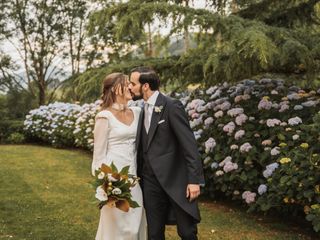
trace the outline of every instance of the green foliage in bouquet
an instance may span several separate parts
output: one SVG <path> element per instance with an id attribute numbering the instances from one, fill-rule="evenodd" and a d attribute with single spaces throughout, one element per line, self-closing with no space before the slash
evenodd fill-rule
<path id="1" fill-rule="evenodd" d="M 115 207 L 125 212 L 128 212 L 130 208 L 135 208 L 140 207 L 138 203 L 132 199 L 131 189 L 138 183 L 139 179 L 138 177 L 128 174 L 129 166 L 124 166 L 119 172 L 115 165 L 112 162 L 110 166 L 103 164 L 100 169 L 96 172 L 96 176 L 97 176 L 93 185 L 96 189 L 96 198 L 100 201 L 98 205 L 100 209 L 105 205 L 111 207 Z"/>

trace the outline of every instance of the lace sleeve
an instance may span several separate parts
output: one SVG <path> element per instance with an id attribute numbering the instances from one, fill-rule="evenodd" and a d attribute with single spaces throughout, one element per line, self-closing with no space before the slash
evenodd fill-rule
<path id="1" fill-rule="evenodd" d="M 104 158 L 106 157 L 108 142 L 108 138 L 109 124 L 108 120 L 107 115 L 106 113 L 101 112 L 97 114 L 95 123 L 94 132 L 94 142 L 93 157 L 91 171 L 92 171 L 92 175 L 95 176 L 95 170 L 98 170 L 100 167 Z"/>

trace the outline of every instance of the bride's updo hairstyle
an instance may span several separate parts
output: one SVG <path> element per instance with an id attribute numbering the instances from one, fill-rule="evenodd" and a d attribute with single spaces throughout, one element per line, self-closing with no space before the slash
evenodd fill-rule
<path id="1" fill-rule="evenodd" d="M 103 81 L 103 83 L 102 98 L 101 96 L 102 101 L 101 105 L 100 105 L 102 109 L 105 109 L 109 107 L 115 102 L 117 94 L 118 95 L 123 95 L 125 90 L 125 88 L 127 88 L 126 84 L 128 80 L 128 76 L 122 73 L 112 73 L 108 75 L 107 75 Z"/>

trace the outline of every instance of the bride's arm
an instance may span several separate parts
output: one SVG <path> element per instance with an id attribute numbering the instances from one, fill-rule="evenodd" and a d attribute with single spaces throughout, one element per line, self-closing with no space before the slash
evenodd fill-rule
<path id="1" fill-rule="evenodd" d="M 95 176 L 95 170 L 99 169 L 103 160 L 106 156 L 107 151 L 108 139 L 108 129 L 109 125 L 107 117 L 98 114 L 96 118 L 96 120 L 94 130 L 94 141 L 93 158 L 91 170 L 92 170 L 92 175 Z"/>

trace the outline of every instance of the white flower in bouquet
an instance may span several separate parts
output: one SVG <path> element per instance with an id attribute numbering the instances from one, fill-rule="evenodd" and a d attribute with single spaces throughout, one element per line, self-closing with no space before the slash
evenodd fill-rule
<path id="1" fill-rule="evenodd" d="M 100 201 L 106 201 L 108 200 L 108 196 L 106 192 L 104 190 L 102 186 L 98 186 L 100 187 L 97 187 L 95 197 Z"/>
<path id="2" fill-rule="evenodd" d="M 293 117 L 295 118 L 290 118 L 288 121 L 289 125 L 294 126 L 294 125 L 298 125 L 298 124 L 302 123 L 302 119 L 298 117 Z"/>
<path id="3" fill-rule="evenodd" d="M 295 140 L 299 139 L 300 136 L 297 134 L 296 134 L 292 136 L 292 139 Z"/>
<path id="4" fill-rule="evenodd" d="M 112 182 L 114 182 L 119 181 L 117 179 L 112 176 L 112 174 L 107 174 L 108 180 Z"/>
<path id="5" fill-rule="evenodd" d="M 98 175 L 98 179 L 103 179 L 105 177 L 105 173 L 104 172 L 100 172 Z"/>
<path id="6" fill-rule="evenodd" d="M 214 114 L 215 119 L 216 118 L 219 118 L 223 116 L 224 114 L 225 113 L 221 110 L 217 112 Z"/>
<path id="7" fill-rule="evenodd" d="M 122 193 L 121 189 L 117 188 L 115 188 L 112 190 L 112 194 L 116 195 L 120 195 Z"/>
<path id="8" fill-rule="evenodd" d="M 243 130 L 238 130 L 235 134 L 234 138 L 237 140 L 238 140 L 244 136 L 245 135 L 245 131 Z"/>

